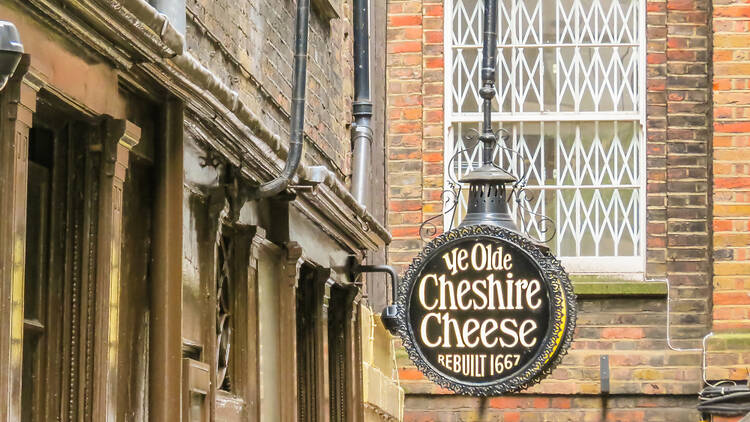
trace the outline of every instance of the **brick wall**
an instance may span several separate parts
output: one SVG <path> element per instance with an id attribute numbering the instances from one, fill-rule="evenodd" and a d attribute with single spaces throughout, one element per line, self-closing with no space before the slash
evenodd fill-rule
<path id="1" fill-rule="evenodd" d="M 673 307 L 672 333 L 675 338 L 696 339 L 708 332 L 709 320 L 710 275 L 709 252 L 710 245 L 708 188 L 709 184 L 710 98 L 708 65 L 709 55 L 709 0 L 668 0 L 647 2 L 647 200 L 647 276 L 654 278 L 668 278 L 672 287 Z M 685 347 L 697 347 L 697 342 L 693 342 L 678 343 Z"/>
<path id="2" fill-rule="evenodd" d="M 393 0 L 388 2 L 387 57 L 387 117 L 386 146 L 388 153 L 388 224 L 394 239 L 389 248 L 388 256 L 391 264 L 404 269 L 422 246 L 419 234 L 419 226 L 422 221 L 440 212 L 443 174 L 443 9 L 441 0 Z"/>
<path id="3" fill-rule="evenodd" d="M 710 86 L 711 32 L 710 0 L 651 0 L 646 3 L 647 57 L 646 61 L 647 151 L 647 279 L 668 279 L 671 286 L 671 335 L 675 347 L 695 349 L 711 327 L 711 209 L 710 194 L 712 100 Z M 528 391 L 487 403 L 487 420 L 668 420 L 683 421 L 700 420 L 695 408 L 702 383 L 700 351 L 672 351 L 667 344 L 667 295 L 609 295 L 580 296 L 576 339 L 563 363 L 548 379 Z M 418 235 L 419 223 L 439 212 L 442 183 L 444 122 L 441 111 L 443 102 L 442 7 L 429 0 L 393 0 L 389 3 L 388 40 L 388 126 L 386 143 L 389 149 L 389 226 L 395 239 L 389 250 L 390 263 L 404 269 L 423 245 Z M 401 382 L 407 394 L 405 419 L 415 421 L 476 420 L 479 400 L 456 397 L 423 378 L 403 352 L 399 358 Z M 608 355 L 611 368 L 611 396 L 600 394 L 600 356 Z"/>
<path id="4" fill-rule="evenodd" d="M 721 331 L 741 328 L 750 329 L 750 230 L 750 5 L 746 2 L 720 1 L 714 7 L 714 111 L 714 169 L 713 193 L 714 257 L 714 329 Z"/>
<path id="5" fill-rule="evenodd" d="M 606 420 L 629 421 L 660 420 L 686 422 L 699 420 L 695 407 L 701 384 L 701 352 L 679 352 L 669 350 L 666 344 L 666 304 L 663 298 L 644 299 L 591 297 L 579 299 L 579 314 L 575 340 L 562 364 L 544 381 L 524 392 L 490 400 L 487 420 L 558 421 L 597 421 Z M 474 399 L 458 398 L 424 378 L 403 351 L 399 354 L 401 384 L 407 393 L 405 421 L 456 421 L 467 415 L 476 415 L 478 402 Z M 603 354 L 608 356 L 610 368 L 610 395 L 601 395 L 600 372 L 600 358 Z M 501 413 L 506 419 L 499 419 Z"/>
<path id="6" fill-rule="evenodd" d="M 750 163 L 750 69 L 750 5 L 745 1 L 720 0 L 713 3 L 713 116 L 714 120 L 713 149 L 713 241 L 714 245 L 713 336 L 709 341 L 709 379 L 747 379 L 750 368 Z"/>
<path id="7" fill-rule="evenodd" d="M 697 413 L 691 409 L 693 397 L 640 397 L 636 398 L 617 396 L 604 399 L 599 397 L 589 396 L 576 397 L 555 395 L 551 396 L 528 395 L 523 397 L 500 397 L 483 400 L 478 398 L 453 396 L 437 402 L 424 396 L 408 396 L 406 403 L 407 408 L 418 410 L 421 416 L 416 418 L 407 418 L 407 420 L 445 422 L 464 421 L 542 422 L 561 422 L 565 421 L 586 422 L 623 422 L 653 420 L 675 422 L 699 421 Z"/>
<path id="8" fill-rule="evenodd" d="M 242 100 L 252 107 L 268 127 L 281 135 L 282 139 L 288 139 L 290 100 L 293 70 L 294 29 L 296 13 L 296 2 L 287 0 L 280 1 L 264 0 L 257 1 L 241 0 L 188 0 L 187 49 L 232 88 L 239 91 Z M 340 0 L 330 0 L 342 15 L 340 19 L 328 19 L 323 17 L 316 7 L 312 8 L 310 22 L 305 134 L 311 142 L 306 143 L 307 160 L 317 163 L 324 163 L 344 176 L 350 173 L 350 144 L 348 127 L 351 120 L 352 81 L 351 4 Z"/>

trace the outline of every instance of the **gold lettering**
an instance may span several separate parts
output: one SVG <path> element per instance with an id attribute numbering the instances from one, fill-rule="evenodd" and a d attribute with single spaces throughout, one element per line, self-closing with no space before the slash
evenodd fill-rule
<path id="1" fill-rule="evenodd" d="M 436 298 L 432 305 L 427 305 L 425 298 L 425 286 L 428 280 L 428 279 L 432 279 L 433 283 L 438 286 L 438 281 L 435 274 L 428 274 L 423 277 L 420 282 L 419 291 L 419 297 L 420 303 L 425 309 L 429 311 L 433 310 L 437 307 L 438 303 L 438 299 Z"/>
<path id="2" fill-rule="evenodd" d="M 489 284 L 489 309 L 506 309 L 503 297 L 502 288 L 502 280 L 495 280 L 494 274 L 490 274 L 487 279 Z M 497 307 L 495 305 L 495 295 L 497 295 L 498 302 Z"/>
<path id="3" fill-rule="evenodd" d="M 526 319 L 521 325 L 519 329 L 519 335 L 521 344 L 525 347 L 529 348 L 534 346 L 537 342 L 537 338 L 535 337 L 532 338 L 532 341 L 528 342 L 526 339 L 527 335 L 536 330 L 537 326 L 536 322 L 531 319 Z M 528 325 L 531 328 L 524 328 Z"/>
<path id="4" fill-rule="evenodd" d="M 467 304 L 464 304 L 463 298 L 466 293 L 470 292 L 471 286 L 468 280 L 463 280 L 458 284 L 457 293 L 457 297 L 458 307 L 462 310 L 468 310 L 472 305 L 473 301 L 469 300 Z"/>
<path id="5" fill-rule="evenodd" d="M 492 341 L 490 343 L 487 338 L 494 332 L 498 329 L 498 325 L 496 321 L 490 318 L 482 322 L 480 336 L 482 343 L 484 347 L 489 348 L 495 347 L 498 341 L 497 337 L 492 337 Z M 489 325 L 492 328 L 488 328 Z"/>
<path id="6" fill-rule="evenodd" d="M 428 338 L 427 331 L 427 325 L 430 318 L 435 318 L 440 324 L 440 315 L 437 313 L 428 313 L 422 320 L 420 327 L 420 333 L 422 342 L 427 346 L 431 348 L 437 347 L 443 339 L 439 336 L 435 342 L 431 342 Z"/>
<path id="7" fill-rule="evenodd" d="M 516 296 L 515 309 L 519 310 L 523 308 L 522 297 L 523 290 L 528 286 L 528 281 L 525 279 L 521 279 L 515 281 Z"/>
<path id="8" fill-rule="evenodd" d="M 500 337 L 500 343 L 502 347 L 507 348 L 515 347 L 519 341 L 517 332 L 514 330 L 518 328 L 517 321 L 514 319 L 509 318 L 502 320 L 501 324 L 501 330 L 503 334 L 510 336 L 513 341 L 511 343 L 507 343 Z M 512 324 L 513 328 L 507 327 L 507 324 Z"/>
<path id="9" fill-rule="evenodd" d="M 507 271 L 511 270 L 512 266 L 513 266 L 511 254 L 506 254 L 503 259 L 503 268 Z"/>
<path id="10" fill-rule="evenodd" d="M 532 302 L 535 296 L 540 292 L 541 288 L 540 282 L 536 279 L 532 279 L 529 283 L 528 288 L 526 291 L 526 302 L 529 307 L 534 310 L 538 309 L 542 303 L 541 299 L 537 298 L 535 302 Z"/>
<path id="11" fill-rule="evenodd" d="M 462 271 L 466 271 L 467 270 L 469 265 L 466 261 L 468 257 L 468 251 L 464 249 L 460 249 L 458 253 L 457 260 L 458 258 L 457 265 L 458 269 Z"/>
<path id="12" fill-rule="evenodd" d="M 459 327 L 458 322 L 454 319 L 450 317 L 448 313 L 444 313 L 442 316 L 443 326 L 444 331 L 443 338 L 443 342 L 442 347 L 451 347 L 450 337 L 450 329 L 453 328 L 453 332 L 455 336 L 457 342 L 456 347 L 459 348 L 465 348 L 465 347 Z"/>
<path id="13" fill-rule="evenodd" d="M 507 308 L 505 309 L 514 309 L 513 300 L 512 288 L 513 284 L 512 273 L 508 273 L 507 275 L 508 279 L 506 281 L 506 292 Z"/>
<path id="14" fill-rule="evenodd" d="M 481 305 L 478 305 L 478 300 L 473 300 L 472 302 L 474 305 L 473 310 L 481 310 L 486 309 L 488 304 L 487 300 L 487 296 L 484 291 L 487 287 L 487 280 L 482 280 L 477 280 L 473 282 L 472 286 L 472 290 L 475 295 L 481 300 Z M 480 285 L 484 286 L 480 289 L 478 286 Z"/>
<path id="15" fill-rule="evenodd" d="M 450 280 L 446 280 L 445 275 L 441 275 L 439 279 L 440 289 L 440 305 L 439 309 L 442 310 L 448 309 L 453 310 L 457 310 L 455 301 L 454 288 L 454 284 Z M 450 306 L 446 309 L 446 289 L 450 297 Z"/>
<path id="16" fill-rule="evenodd" d="M 475 338 L 472 342 L 471 336 L 472 337 L 474 333 L 478 331 L 480 327 L 478 320 L 472 318 L 465 321 L 463 327 L 463 340 L 466 345 L 470 348 L 474 348 L 479 344 L 480 340 L 479 338 Z"/>
<path id="17" fill-rule="evenodd" d="M 487 261 L 487 257 L 485 252 L 484 245 L 480 243 L 476 243 L 473 247 L 471 253 L 471 261 L 473 269 L 476 271 L 482 270 L 482 267 L 486 266 Z M 481 265 L 478 261 L 478 255 L 481 255 Z M 479 250 L 479 253 L 476 251 Z"/>

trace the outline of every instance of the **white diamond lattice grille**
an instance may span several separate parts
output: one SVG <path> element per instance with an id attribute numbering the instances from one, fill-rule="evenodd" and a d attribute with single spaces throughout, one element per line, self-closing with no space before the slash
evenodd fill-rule
<path id="1" fill-rule="evenodd" d="M 644 176 L 643 52 L 643 4 L 636 0 L 499 0 L 497 101 L 493 104 L 493 121 L 511 133 L 506 147 L 514 151 L 499 150 L 493 160 L 516 175 L 528 178 L 528 197 L 531 211 L 549 216 L 555 221 L 557 234 L 549 245 L 559 256 L 571 258 L 596 257 L 616 257 L 629 266 L 643 255 Z M 483 2 L 479 0 L 453 0 L 446 3 L 446 145 L 446 184 L 461 177 L 481 162 L 481 147 L 466 139 L 471 129 L 479 129 L 481 120 L 481 61 Z M 520 213 L 513 205 L 513 214 L 532 236 L 544 238 L 544 220 Z M 446 226 L 461 220 L 466 210 L 465 194 L 452 215 L 445 217 Z M 462 151 L 449 166 L 448 160 L 457 151 Z"/>

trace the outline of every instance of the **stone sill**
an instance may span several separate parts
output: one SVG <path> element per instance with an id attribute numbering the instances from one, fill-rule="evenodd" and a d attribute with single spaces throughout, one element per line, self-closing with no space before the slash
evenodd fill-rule
<path id="1" fill-rule="evenodd" d="M 572 274 L 570 277 L 573 283 L 574 291 L 579 298 L 627 297 L 666 297 L 668 292 L 666 280 L 649 281 L 629 279 L 625 277 L 616 275 L 588 275 Z"/>
<path id="2" fill-rule="evenodd" d="M 750 351 L 750 331 L 742 330 L 738 330 L 735 332 L 729 332 L 714 334 L 707 339 L 707 352 L 732 351 Z"/>

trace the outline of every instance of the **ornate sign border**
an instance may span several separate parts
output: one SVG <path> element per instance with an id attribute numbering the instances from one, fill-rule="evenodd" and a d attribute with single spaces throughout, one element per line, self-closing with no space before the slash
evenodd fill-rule
<path id="1" fill-rule="evenodd" d="M 558 365 L 573 339 L 577 312 L 575 295 L 568 275 L 557 258 L 542 246 L 536 244 L 524 236 L 499 226 L 481 225 L 471 225 L 458 228 L 442 234 L 427 244 L 409 266 L 400 283 L 397 301 L 398 307 L 398 331 L 410 358 L 421 372 L 434 382 L 459 394 L 475 396 L 491 396 L 526 389 L 541 381 Z M 510 375 L 490 384 L 472 385 L 451 378 L 434 369 L 424 358 L 414 342 L 414 334 L 409 326 L 407 316 L 410 303 L 410 295 L 419 275 L 426 264 L 436 257 L 437 252 L 449 242 L 472 237 L 479 238 L 490 237 L 499 239 L 509 243 L 528 255 L 537 266 L 543 276 L 549 293 L 550 313 L 550 328 L 548 334 L 544 337 L 542 346 L 528 362 Z"/>

